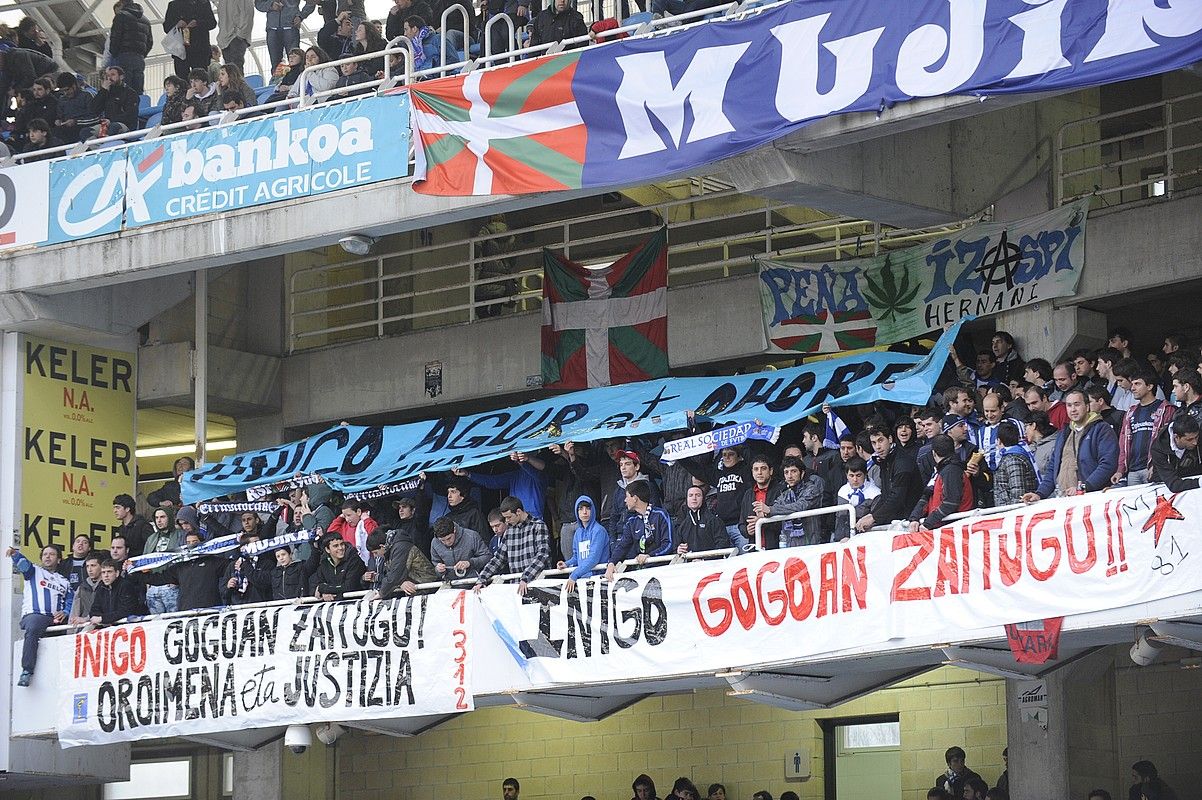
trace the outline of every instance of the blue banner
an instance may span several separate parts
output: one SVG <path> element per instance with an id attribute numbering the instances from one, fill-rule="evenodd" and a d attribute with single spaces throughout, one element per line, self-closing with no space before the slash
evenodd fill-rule
<path id="1" fill-rule="evenodd" d="M 515 451 L 533 451 L 555 443 L 639 435 L 687 428 L 689 411 L 728 424 L 748 422 L 779 427 L 816 411 L 824 405 L 852 405 L 881 399 L 913 404 L 927 403 L 962 321 L 947 330 L 927 357 L 885 352 L 845 357 L 789 369 L 739 376 L 707 378 L 669 378 L 582 391 L 492 412 L 390 426 L 341 425 L 301 441 L 232 456 L 184 475 L 181 484 L 184 502 L 192 503 L 303 474 L 319 473 L 332 486 L 345 492 L 368 489 L 429 471 L 441 471 L 483 463 Z"/>
<path id="2" fill-rule="evenodd" d="M 119 148 L 96 152 L 50 162 L 49 193 L 49 222 L 45 244 L 53 244 L 120 231 L 125 194 L 126 170 L 125 150 Z"/>
<path id="3" fill-rule="evenodd" d="M 876 111 L 913 98 L 966 94 L 981 96 L 1084 88 L 1182 68 L 1202 59 L 1202 1 L 1190 0 L 915 0 L 883 3 L 875 0 L 796 0 L 742 21 L 719 21 L 648 39 L 631 39 L 581 52 L 573 81 L 575 101 L 588 136 L 581 184 L 587 186 L 642 184 L 661 175 L 693 174 L 698 167 L 765 144 L 813 120 L 850 111 Z"/>
<path id="4" fill-rule="evenodd" d="M 409 95 L 369 96 L 357 101 L 323 105 L 284 114 L 168 136 L 128 147 L 129 177 L 124 222 L 126 228 L 305 197 L 408 175 L 409 123 Z"/>

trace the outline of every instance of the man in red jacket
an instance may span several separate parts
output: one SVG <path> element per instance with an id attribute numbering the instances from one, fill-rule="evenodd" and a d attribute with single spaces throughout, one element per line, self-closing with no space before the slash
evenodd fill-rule
<path id="1" fill-rule="evenodd" d="M 366 547 L 367 537 L 377 529 L 378 523 L 370 517 L 371 510 L 368 504 L 356 501 L 348 500 L 342 504 L 341 514 L 332 521 L 327 531 L 329 533 L 337 533 L 358 553 L 366 565 L 370 559 L 370 554 Z"/>

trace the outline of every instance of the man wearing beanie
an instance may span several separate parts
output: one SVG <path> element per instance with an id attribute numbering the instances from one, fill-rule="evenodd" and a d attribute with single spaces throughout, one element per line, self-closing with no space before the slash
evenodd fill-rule
<path id="1" fill-rule="evenodd" d="M 128 494 L 123 493 L 117 495 L 113 501 L 113 513 L 120 526 L 119 534 L 125 537 L 129 551 L 129 555 L 139 555 L 143 553 L 146 541 L 153 532 L 151 525 L 145 518 L 135 513 L 136 504 L 132 496 Z"/>

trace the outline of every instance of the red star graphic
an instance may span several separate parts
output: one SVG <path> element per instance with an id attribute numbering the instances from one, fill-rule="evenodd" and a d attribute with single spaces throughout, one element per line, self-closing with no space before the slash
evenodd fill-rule
<path id="1" fill-rule="evenodd" d="M 1156 499 L 1156 506 L 1149 518 L 1141 530 L 1145 532 L 1154 527 L 1154 546 L 1158 546 L 1165 523 L 1169 520 L 1184 520 L 1182 513 L 1174 507 L 1171 499 L 1164 496 L 1158 495 Z"/>

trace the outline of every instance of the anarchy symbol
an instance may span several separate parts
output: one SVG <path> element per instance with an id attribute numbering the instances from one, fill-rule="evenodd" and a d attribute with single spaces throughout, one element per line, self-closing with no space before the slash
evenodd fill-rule
<path id="1" fill-rule="evenodd" d="M 1003 230 L 996 246 L 987 250 L 980 266 L 975 271 L 985 280 L 981 292 L 988 292 L 993 286 L 1005 286 L 1008 291 L 1013 289 L 1016 270 L 1021 261 L 1021 248 L 1008 242 L 1007 232 Z M 998 275 L 999 268 L 1002 272 L 1001 276 Z"/>

